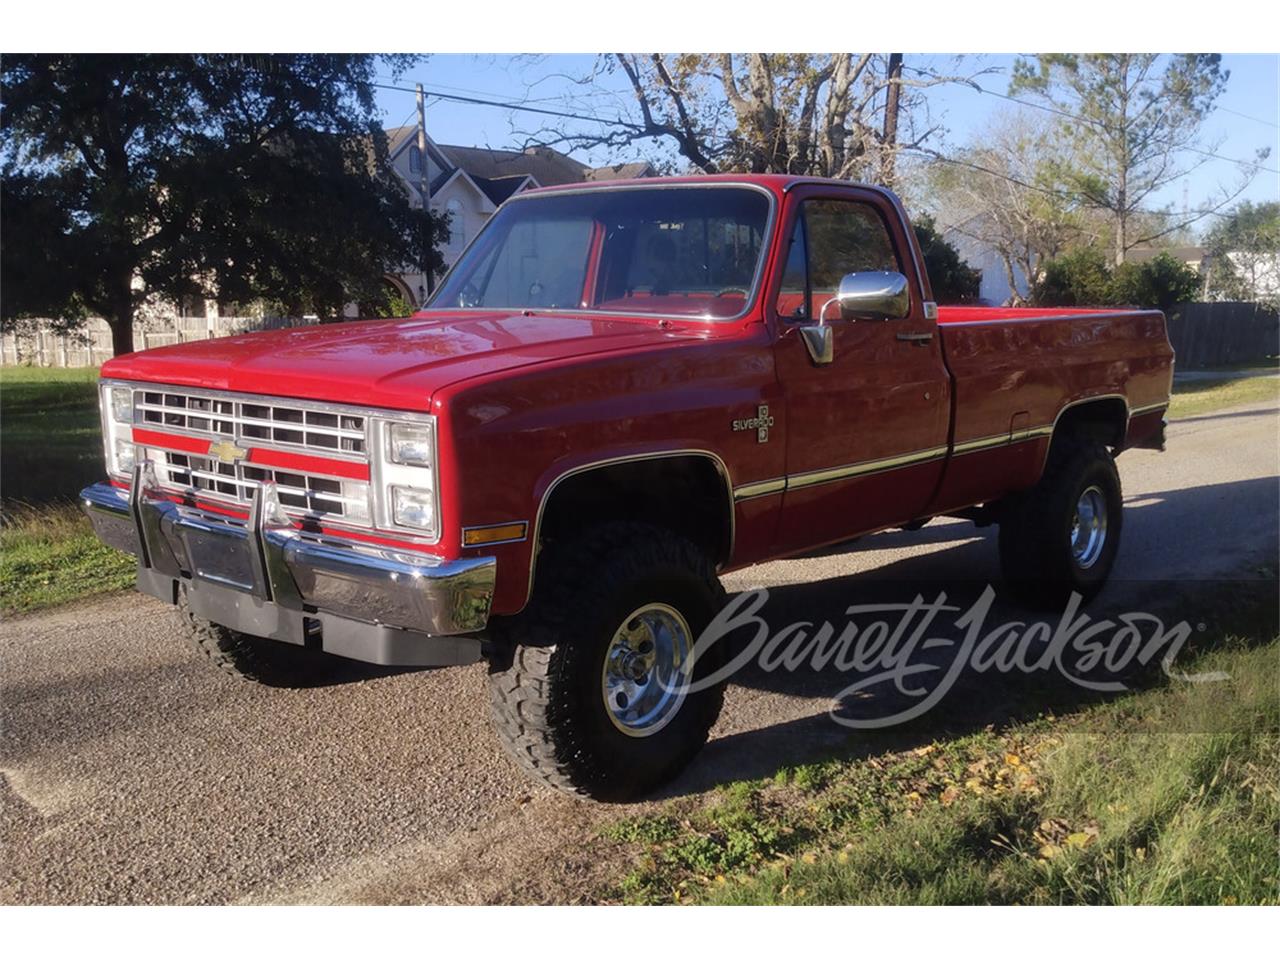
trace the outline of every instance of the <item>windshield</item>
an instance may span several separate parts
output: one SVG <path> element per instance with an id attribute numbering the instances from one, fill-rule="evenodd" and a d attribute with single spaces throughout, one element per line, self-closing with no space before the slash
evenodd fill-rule
<path id="1" fill-rule="evenodd" d="M 700 187 L 603 189 L 518 199 L 501 208 L 460 260 L 430 303 L 434 308 L 588 309 L 712 319 L 729 319 L 744 313 L 759 270 L 770 201 L 764 193 L 747 187 Z"/>

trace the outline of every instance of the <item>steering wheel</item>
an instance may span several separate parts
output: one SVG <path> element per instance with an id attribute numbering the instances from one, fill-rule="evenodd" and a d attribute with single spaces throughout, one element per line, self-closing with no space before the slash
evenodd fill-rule
<path id="1" fill-rule="evenodd" d="M 741 294 L 744 298 L 747 296 L 747 292 L 744 288 L 738 287 L 725 287 L 717 292 L 714 296 L 720 297 L 732 294 Z"/>
<path id="2" fill-rule="evenodd" d="M 482 298 L 479 290 L 473 283 L 468 282 L 459 293 L 457 298 L 458 306 L 464 308 L 470 308 L 482 306 Z"/>

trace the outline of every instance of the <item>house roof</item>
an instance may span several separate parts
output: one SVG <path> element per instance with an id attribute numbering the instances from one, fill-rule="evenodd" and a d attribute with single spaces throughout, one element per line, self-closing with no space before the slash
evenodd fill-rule
<path id="1" fill-rule="evenodd" d="M 546 186 L 583 182 L 590 168 L 566 155 L 547 147 L 531 147 L 521 151 L 492 149 L 485 147 L 469 147 L 441 144 L 440 149 L 455 165 L 464 169 L 473 176 L 493 180 L 520 175 L 531 176 L 541 184 Z"/>
<path id="2" fill-rule="evenodd" d="M 1143 263 L 1154 259 L 1162 253 L 1166 253 L 1173 258 L 1185 263 L 1200 262 L 1207 256 L 1207 248 L 1200 246 L 1172 246 L 1170 247 L 1136 247 L 1129 250 L 1125 257 L 1126 261 L 1136 263 Z"/>
<path id="3" fill-rule="evenodd" d="M 535 146 L 517 150 L 438 144 L 427 136 L 428 151 L 442 171 L 429 186 L 433 194 L 446 184 L 456 169 L 463 169 L 470 178 L 495 204 L 499 204 L 525 186 L 554 186 L 607 180 L 643 178 L 655 175 L 648 162 L 618 164 L 599 168 L 592 168 L 550 147 Z M 386 130 L 390 156 L 395 157 L 400 151 L 413 143 L 417 135 L 416 124 Z"/>

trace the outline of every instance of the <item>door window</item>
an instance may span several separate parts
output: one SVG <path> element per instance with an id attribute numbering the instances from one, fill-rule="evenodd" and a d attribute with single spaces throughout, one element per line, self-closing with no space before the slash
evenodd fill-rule
<path id="1" fill-rule="evenodd" d="M 877 211 L 867 203 L 841 200 L 815 199 L 804 201 L 793 236 L 777 305 L 778 315 L 788 319 L 816 318 L 823 304 L 835 297 L 841 278 L 848 273 L 868 271 L 901 271 L 901 264 L 886 226 Z"/>

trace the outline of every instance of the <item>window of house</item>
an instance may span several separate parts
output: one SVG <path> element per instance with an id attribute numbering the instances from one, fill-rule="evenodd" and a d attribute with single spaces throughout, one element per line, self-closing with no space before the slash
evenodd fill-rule
<path id="1" fill-rule="evenodd" d="M 409 153 L 409 169 L 412 174 L 420 174 L 422 170 L 422 157 L 420 149 L 416 146 L 411 146 Z"/>
<path id="2" fill-rule="evenodd" d="M 777 304 L 778 315 L 787 318 L 815 318 L 823 304 L 835 297 L 841 278 L 848 273 L 871 271 L 901 271 L 900 261 L 885 223 L 872 206 L 856 201 L 817 199 L 804 201 L 796 226 Z"/>

